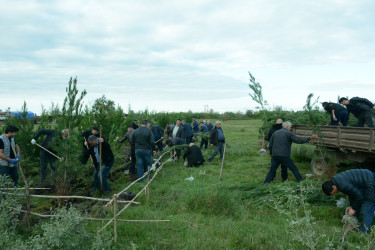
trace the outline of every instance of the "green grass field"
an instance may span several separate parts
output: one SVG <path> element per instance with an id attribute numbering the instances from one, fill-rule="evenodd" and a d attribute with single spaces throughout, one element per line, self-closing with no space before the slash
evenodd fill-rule
<path id="1" fill-rule="evenodd" d="M 222 181 L 219 183 L 220 164 L 218 155 L 211 163 L 199 168 L 185 168 L 182 159 L 176 163 L 170 162 L 165 165 L 164 178 L 161 174 L 151 183 L 150 200 L 146 201 L 146 195 L 142 194 L 138 200 L 142 205 L 132 206 L 121 215 L 120 219 L 131 219 L 170 220 L 170 222 L 156 223 L 136 223 L 118 222 L 118 243 L 113 245 L 113 249 L 306 249 L 336 249 L 372 246 L 372 238 L 354 233 L 349 233 L 344 243 L 339 242 L 343 232 L 340 222 L 343 210 L 335 206 L 337 197 L 327 199 L 319 188 L 323 179 L 315 177 L 305 180 L 300 186 L 289 170 L 289 182 L 280 183 L 280 169 L 277 174 L 277 180 L 269 185 L 263 185 L 263 181 L 269 169 L 270 163 L 270 154 L 259 154 L 258 137 L 258 129 L 260 121 L 249 120 L 245 121 L 229 121 L 222 123 L 227 143 Z M 111 184 L 114 193 L 126 187 L 130 182 L 124 177 Z M 295 162 L 302 175 L 310 173 L 309 162 Z M 96 228 L 104 223 L 90 222 L 88 227 Z M 138 184 L 131 191 L 136 194 L 144 184 Z M 203 150 L 206 159 L 214 149 Z M 185 178 L 194 176 L 194 181 L 186 181 Z M 113 233 L 113 224 L 107 230 Z"/>
<path id="2" fill-rule="evenodd" d="M 151 184 L 149 201 L 143 192 L 137 200 L 141 204 L 131 206 L 117 218 L 132 220 L 170 220 L 170 222 L 151 223 L 131 222 L 117 222 L 118 242 L 112 244 L 112 249 L 323 249 L 375 249 L 375 237 L 373 233 L 365 235 L 350 231 L 343 242 L 340 241 L 344 231 L 341 221 L 344 209 L 336 207 L 336 200 L 344 196 L 326 197 L 321 190 L 321 183 L 327 178 L 317 177 L 306 178 L 306 174 L 310 174 L 310 157 L 314 147 L 310 145 L 293 145 L 292 154 L 295 162 L 305 180 L 298 184 L 290 171 L 288 182 L 281 183 L 280 168 L 275 181 L 268 185 L 262 185 L 270 166 L 270 153 L 259 153 L 258 138 L 258 130 L 261 124 L 260 120 L 229 120 L 222 124 L 226 140 L 225 162 L 221 183 L 219 179 L 221 163 L 218 156 L 210 163 L 198 168 L 185 168 L 182 159 L 177 162 L 167 162 L 164 166 L 164 174 L 159 174 Z M 72 205 L 81 211 L 88 211 L 85 217 L 108 218 L 113 217 L 113 210 L 104 208 L 103 203 L 87 202 L 80 202 L 76 200 Z M 122 166 L 118 159 L 111 171 L 110 182 L 112 193 L 101 197 L 110 196 L 122 190 L 130 184 L 128 176 L 122 174 Z M 32 216 L 33 227 L 29 229 L 22 225 L 18 226 L 18 232 L 26 239 L 31 235 L 40 232 L 38 225 L 49 220 Z M 32 198 L 33 212 L 46 212 L 58 205 L 54 201 L 38 198 Z M 75 176 L 83 181 L 83 187 L 74 191 L 74 194 L 84 195 L 92 184 L 91 174 L 87 177 Z M 106 223 L 85 221 L 84 226 L 91 232 L 95 232 Z M 129 191 L 136 194 L 145 186 L 146 182 L 135 184 Z M 206 160 L 213 150 L 210 146 L 207 150 L 202 149 Z M 105 234 L 113 235 L 113 224 L 105 229 Z M 112 143 L 118 158 L 121 151 L 119 145 Z M 80 170 L 86 173 L 91 168 L 88 164 Z M 34 178 L 36 184 L 39 178 L 36 166 Z M 193 175 L 194 181 L 184 180 Z M 119 205 L 119 210 L 125 205 Z"/>

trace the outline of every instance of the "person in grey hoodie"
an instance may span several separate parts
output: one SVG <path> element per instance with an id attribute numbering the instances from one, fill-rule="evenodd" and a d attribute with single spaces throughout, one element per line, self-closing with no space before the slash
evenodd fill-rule
<path id="1" fill-rule="evenodd" d="M 277 168 L 281 164 L 285 166 L 291 170 L 298 182 L 303 180 L 303 179 L 293 161 L 290 157 L 291 151 L 291 146 L 293 142 L 300 144 L 308 142 L 312 139 L 318 139 L 318 135 L 314 134 L 309 137 L 298 137 L 291 131 L 292 125 L 288 120 L 282 124 L 283 128 L 273 133 L 270 140 L 269 145 L 270 152 L 272 157 L 271 162 L 271 167 L 263 183 L 269 183 L 275 178 Z M 287 179 L 283 179 L 284 182 Z"/>

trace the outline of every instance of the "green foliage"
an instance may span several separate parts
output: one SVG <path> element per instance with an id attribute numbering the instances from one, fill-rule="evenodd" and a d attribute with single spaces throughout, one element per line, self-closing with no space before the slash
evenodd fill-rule
<path id="1" fill-rule="evenodd" d="M 107 238 L 106 240 L 100 239 L 101 235 L 98 235 L 88 232 L 85 224 L 78 210 L 71 206 L 69 209 L 64 208 L 58 210 L 55 214 L 56 217 L 46 221 L 41 225 L 41 233 L 28 240 L 27 245 L 33 249 L 91 249 L 92 244 L 97 249 L 107 249 L 113 243 Z"/>

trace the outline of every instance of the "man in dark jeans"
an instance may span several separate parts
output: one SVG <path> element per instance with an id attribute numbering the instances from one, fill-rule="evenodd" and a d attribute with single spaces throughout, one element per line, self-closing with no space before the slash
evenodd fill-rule
<path id="1" fill-rule="evenodd" d="M 224 159 L 223 158 L 223 153 L 224 149 L 225 139 L 223 131 L 221 127 L 221 122 L 219 121 L 217 121 L 214 128 L 211 130 L 210 137 L 210 145 L 213 146 L 214 146 L 214 151 L 211 155 L 207 160 L 207 162 L 211 162 L 215 156 L 219 153 L 220 153 L 220 160 Z"/>
<path id="2" fill-rule="evenodd" d="M 137 164 L 137 170 L 138 178 L 142 177 L 147 170 L 152 167 L 152 155 L 156 155 L 155 148 L 155 143 L 153 135 L 151 131 L 147 126 L 149 121 L 143 120 L 140 127 L 133 132 L 132 139 L 132 144 L 135 149 L 135 152 Z"/>
<path id="3" fill-rule="evenodd" d="M 136 162 L 135 149 L 132 144 L 132 137 L 134 130 L 132 126 L 133 125 L 129 125 L 126 133 L 122 138 L 118 139 L 118 142 L 121 143 L 125 142 L 127 139 L 130 145 L 131 152 L 130 159 L 131 157 L 130 173 L 130 180 L 135 180 L 136 178 L 136 167 L 135 169 Z"/>
<path id="4" fill-rule="evenodd" d="M 0 137 L 0 175 L 10 176 L 15 186 L 17 186 L 18 182 L 19 176 L 17 168 L 17 164 L 20 158 L 21 158 L 20 153 L 20 149 L 14 138 L 19 130 L 17 127 L 11 125 L 5 128 L 5 132 Z"/>
<path id="5" fill-rule="evenodd" d="M 329 125 L 333 126 L 337 126 L 339 123 L 340 121 L 343 126 L 347 126 L 348 116 L 348 112 L 346 108 L 339 104 L 335 103 L 327 102 L 323 102 L 322 105 L 326 112 L 331 115 L 331 120 Z"/>
<path id="6" fill-rule="evenodd" d="M 364 124 L 367 124 L 369 128 L 370 127 L 374 127 L 373 121 L 372 118 L 372 110 L 375 109 L 375 108 L 374 104 L 367 99 L 366 98 L 354 97 L 349 100 L 348 99 L 343 97 L 344 98 L 340 98 L 339 103 L 346 106 L 349 113 L 351 113 L 358 119 L 357 123 L 357 127 L 364 127 Z"/>
<path id="7" fill-rule="evenodd" d="M 291 132 L 292 125 L 289 121 L 283 122 L 283 128 L 275 132 L 272 136 L 269 143 L 269 147 L 272 158 L 271 161 L 271 167 L 263 183 L 269 183 L 275 178 L 277 168 L 281 164 L 285 166 L 291 170 L 298 182 L 303 180 L 303 179 L 292 159 L 290 158 L 292 141 L 296 143 L 301 144 L 308 142 L 312 139 L 318 139 L 318 136 L 314 134 L 309 137 L 302 138 L 297 136 Z M 283 179 L 284 182 L 287 179 Z"/>
<path id="8" fill-rule="evenodd" d="M 102 138 L 98 138 L 94 135 L 88 136 L 88 144 L 90 145 L 88 153 L 91 155 L 95 167 L 94 176 L 94 188 L 91 194 L 93 195 L 100 187 L 100 150 L 100 142 L 102 145 L 102 151 L 101 155 L 102 165 L 102 172 L 101 172 L 103 188 L 105 192 L 112 191 L 107 181 L 107 177 L 114 163 L 114 156 L 110 146 L 108 142 Z"/>
<path id="9" fill-rule="evenodd" d="M 52 152 L 56 154 L 56 153 L 51 147 L 52 144 L 56 143 L 56 136 L 59 132 L 54 130 L 48 129 L 41 129 L 36 133 L 31 141 L 32 144 L 36 144 L 36 140 L 42 135 L 46 135 L 46 136 L 41 145 L 43 147 Z M 50 167 L 54 174 L 56 174 L 56 170 L 54 166 L 56 159 L 53 155 L 43 149 L 40 149 L 40 153 L 41 175 L 41 182 L 44 182 L 46 175 L 47 163 L 49 162 Z M 61 131 L 61 138 L 68 138 L 69 134 L 69 129 L 65 129 Z"/>
<path id="10" fill-rule="evenodd" d="M 363 169 L 351 169 L 353 170 L 348 170 L 335 175 L 331 180 L 327 181 L 322 184 L 322 188 L 323 192 L 327 195 L 334 195 L 341 191 L 343 193 L 349 196 L 350 206 L 346 208 L 346 214 L 350 216 L 354 216 L 359 219 L 361 211 L 363 205 L 363 222 L 361 228 L 361 232 L 368 232 L 372 223 L 374 215 L 375 209 L 375 174 L 369 170 Z"/>

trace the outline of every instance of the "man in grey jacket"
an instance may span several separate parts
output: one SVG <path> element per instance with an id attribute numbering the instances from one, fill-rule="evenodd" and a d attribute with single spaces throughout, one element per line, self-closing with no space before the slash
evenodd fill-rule
<path id="1" fill-rule="evenodd" d="M 16 126 L 8 126 L 5 130 L 4 134 L 0 135 L 0 175 L 9 175 L 12 179 L 12 180 L 16 187 L 18 183 L 19 175 L 17 169 L 17 163 L 21 157 L 20 154 L 20 149 L 14 138 L 19 130 Z"/>
<path id="2" fill-rule="evenodd" d="M 152 164 L 152 155 L 156 155 L 155 148 L 155 143 L 153 135 L 151 131 L 147 126 L 149 121 L 143 120 L 140 127 L 133 132 L 131 143 L 135 150 L 136 159 L 137 165 L 137 170 L 138 178 L 142 177 L 147 168 L 151 168 Z"/>
<path id="3" fill-rule="evenodd" d="M 302 138 L 297 136 L 291 131 L 292 125 L 289 121 L 283 122 L 283 128 L 275 132 L 272 136 L 269 143 L 269 147 L 272 158 L 271 161 L 271 167 L 263 183 L 270 183 L 273 179 L 275 177 L 277 168 L 281 164 L 285 166 L 291 170 L 298 182 L 303 180 L 303 179 L 292 159 L 290 158 L 292 141 L 296 143 L 301 144 L 308 142 L 312 139 L 318 139 L 318 136 L 314 134 L 309 137 Z M 284 182 L 287 179 L 283 179 Z M 282 177 L 285 178 L 285 176 Z"/>

